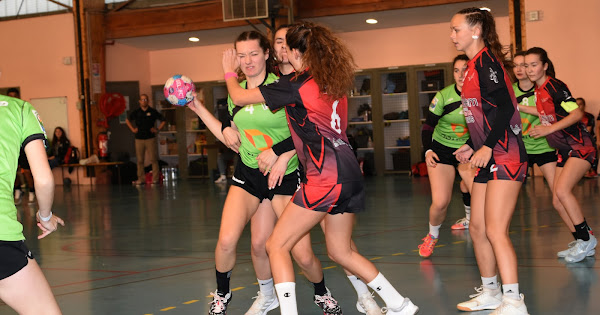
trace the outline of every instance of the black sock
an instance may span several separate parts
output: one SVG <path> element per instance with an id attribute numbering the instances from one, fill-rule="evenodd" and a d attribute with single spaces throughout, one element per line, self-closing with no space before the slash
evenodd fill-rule
<path id="1" fill-rule="evenodd" d="M 327 293 L 327 290 L 325 285 L 324 278 L 318 283 L 313 283 L 315 295 L 323 296 L 324 295 Z"/>
<path id="2" fill-rule="evenodd" d="M 571 232 L 575 240 L 577 240 L 577 233 L 575 232 Z"/>
<path id="3" fill-rule="evenodd" d="M 222 273 L 215 269 L 216 270 L 217 288 L 217 293 L 221 296 L 225 296 L 230 290 L 230 281 L 231 271 L 226 272 Z"/>
<path id="4" fill-rule="evenodd" d="M 471 194 L 468 192 L 462 192 L 463 200 L 463 204 L 466 206 L 470 206 L 471 198 Z"/>
<path id="5" fill-rule="evenodd" d="M 585 219 L 584 220 L 582 223 L 575 225 L 575 231 L 577 239 L 581 239 L 584 241 L 589 241 L 590 237 L 589 236 L 589 231 L 590 229 Z"/>

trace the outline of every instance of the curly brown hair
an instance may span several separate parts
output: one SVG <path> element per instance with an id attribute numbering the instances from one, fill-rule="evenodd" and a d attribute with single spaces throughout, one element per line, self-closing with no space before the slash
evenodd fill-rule
<path id="1" fill-rule="evenodd" d="M 302 59 L 304 66 L 308 68 L 312 76 L 319 87 L 321 93 L 335 99 L 344 97 L 354 85 L 354 78 L 356 66 L 352 55 L 346 46 L 330 29 L 324 26 L 310 22 L 299 22 L 289 26 L 286 37 L 287 44 L 290 50 L 297 49 L 302 55 Z"/>

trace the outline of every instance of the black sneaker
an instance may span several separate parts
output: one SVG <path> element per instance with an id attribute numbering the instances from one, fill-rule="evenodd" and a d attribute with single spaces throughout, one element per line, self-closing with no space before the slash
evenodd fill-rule
<path id="1" fill-rule="evenodd" d="M 328 288 L 327 293 L 321 296 L 317 295 L 314 296 L 314 301 L 316 305 L 320 307 L 323 311 L 323 315 L 342 315 L 342 311 L 340 306 L 339 306 L 337 301 L 333 298 Z"/>
<path id="2" fill-rule="evenodd" d="M 210 296 L 213 296 L 213 300 L 209 303 L 210 306 L 209 311 L 209 315 L 226 315 L 226 311 L 227 307 L 231 300 L 231 292 L 228 293 L 224 296 L 220 296 L 216 290 L 215 292 L 211 292 Z"/>

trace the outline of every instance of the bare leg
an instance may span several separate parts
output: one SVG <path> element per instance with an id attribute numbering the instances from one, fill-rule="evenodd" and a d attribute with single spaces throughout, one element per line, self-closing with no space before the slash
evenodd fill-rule
<path id="1" fill-rule="evenodd" d="M 473 241 L 474 250 L 480 273 L 482 277 L 492 277 L 496 275 L 496 260 L 492 246 L 486 235 L 486 221 L 485 214 L 487 184 L 479 183 L 474 182 L 472 187 L 471 208 L 471 217 L 469 231 Z"/>
<path id="2" fill-rule="evenodd" d="M 61 312 L 50 288 L 39 266 L 35 260 L 29 259 L 28 265 L 15 274 L 0 281 L 0 299 L 20 314 L 23 315 L 35 315 L 39 314 L 50 315 L 59 315 Z"/>
<path id="3" fill-rule="evenodd" d="M 558 197 L 554 192 L 555 189 L 554 184 L 555 179 L 559 177 L 562 171 L 563 167 L 556 167 L 557 162 L 553 162 L 542 165 L 540 168 L 541 171 L 548 184 L 553 192 L 553 205 L 556 210 L 563 221 L 567 226 L 571 232 L 575 232 L 574 225 L 569 217 L 567 212 L 565 208 L 560 201 Z"/>
<path id="4" fill-rule="evenodd" d="M 252 217 L 251 222 L 251 253 L 253 264 L 257 279 L 264 280 L 272 278 L 268 255 L 266 251 L 266 242 L 273 230 L 277 218 L 273 210 L 271 202 L 268 199 L 261 202 L 256 212 Z"/>
<path id="5" fill-rule="evenodd" d="M 454 183 L 455 173 L 455 169 L 452 165 L 441 164 L 437 163 L 436 167 L 428 167 L 428 173 L 432 194 L 432 203 L 429 210 L 429 223 L 434 226 L 437 226 L 442 224 L 446 217 L 447 209 L 451 199 L 452 189 Z"/>
<path id="6" fill-rule="evenodd" d="M 554 193 L 556 194 L 561 203 L 565 208 L 572 223 L 575 224 L 581 224 L 584 220 L 581 208 L 577 199 L 574 195 L 572 191 L 574 187 L 588 170 L 590 169 L 590 164 L 585 160 L 571 157 L 566 162 L 562 172 L 556 176 L 554 185 L 555 189 Z"/>

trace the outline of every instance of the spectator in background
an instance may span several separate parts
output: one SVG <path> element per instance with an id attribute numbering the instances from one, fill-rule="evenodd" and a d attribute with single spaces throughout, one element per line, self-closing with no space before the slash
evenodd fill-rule
<path id="1" fill-rule="evenodd" d="M 155 109 L 149 106 L 149 97 L 145 94 L 141 94 L 139 101 L 140 107 L 132 111 L 127 118 L 126 123 L 129 128 L 135 135 L 135 142 L 137 165 L 137 171 L 138 179 L 132 183 L 135 185 L 143 185 L 145 176 L 144 166 L 146 151 L 148 151 L 150 156 L 150 161 L 152 165 L 152 184 L 158 184 L 160 173 L 159 169 L 157 143 L 156 136 L 159 130 L 163 128 L 165 124 L 165 117 Z M 161 121 L 157 129 L 156 127 L 156 120 Z M 131 124 L 135 122 L 135 127 Z"/>
<path id="2" fill-rule="evenodd" d="M 53 168 L 58 166 L 64 163 L 65 156 L 70 148 L 71 144 L 65 133 L 64 129 L 61 127 L 56 127 L 53 136 L 51 144 L 47 151 L 50 167 Z"/>

